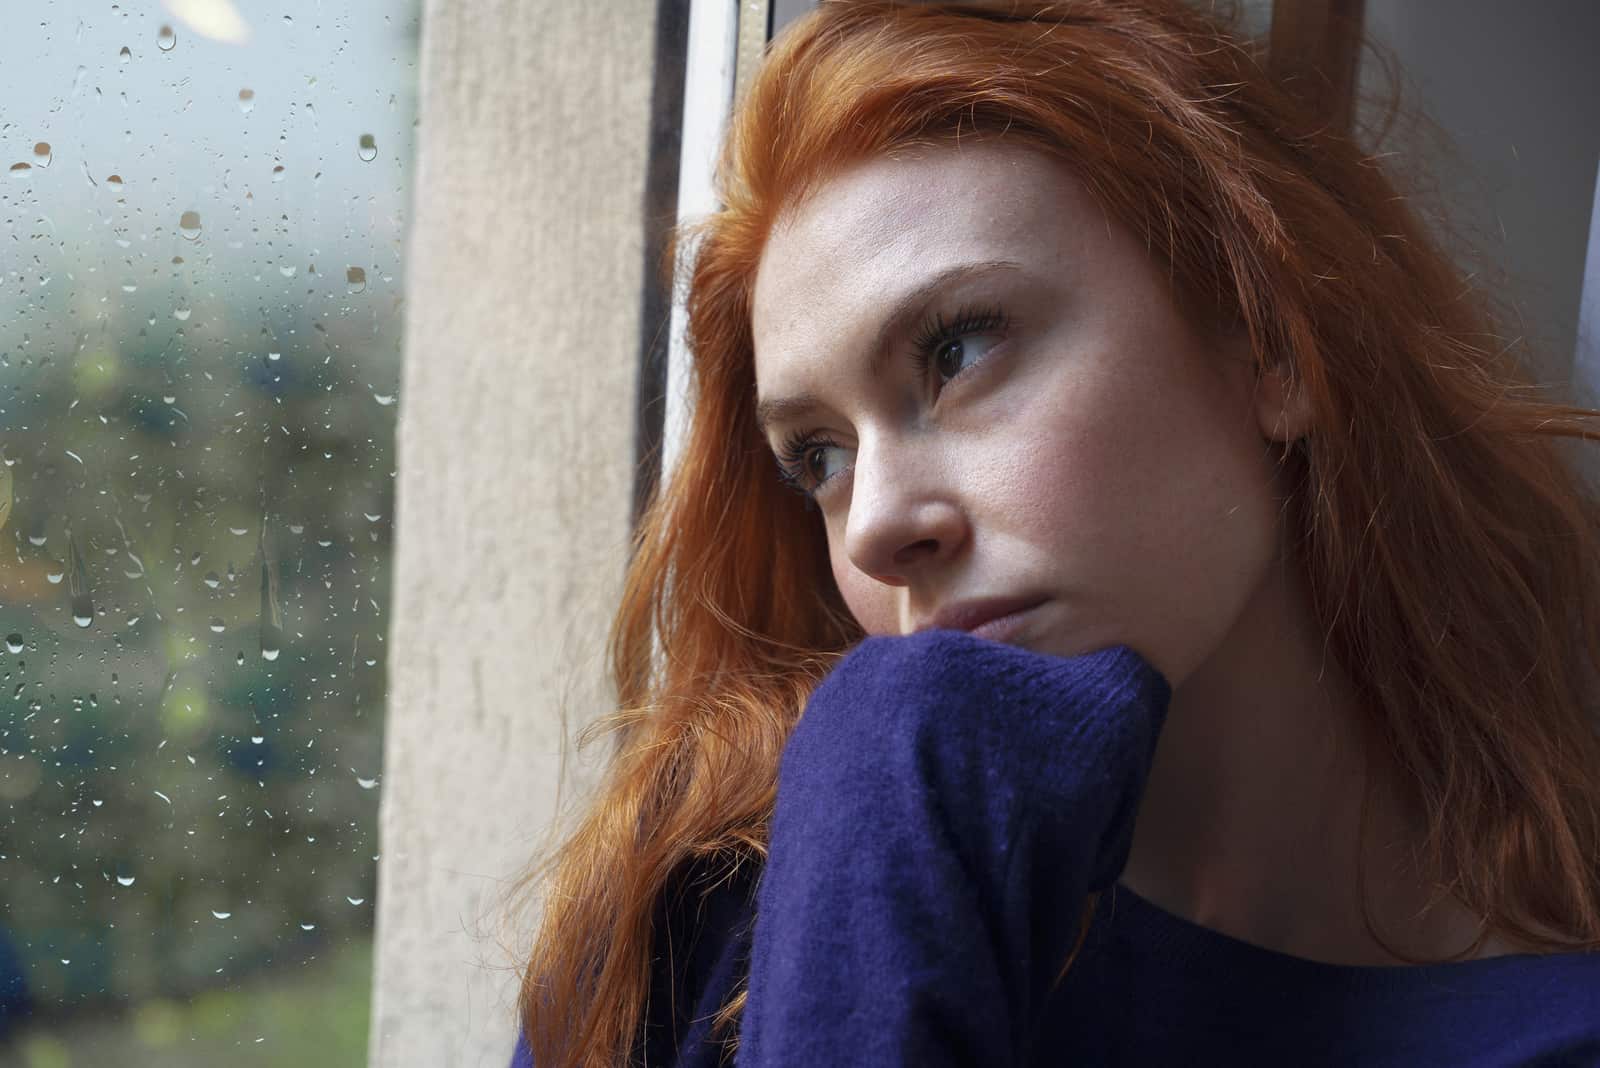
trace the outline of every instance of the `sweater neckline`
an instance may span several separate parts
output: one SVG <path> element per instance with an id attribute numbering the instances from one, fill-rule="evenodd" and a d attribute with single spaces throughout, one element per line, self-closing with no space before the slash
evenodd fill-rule
<path id="1" fill-rule="evenodd" d="M 1251 975 L 1268 984 L 1303 984 L 1322 988 L 1341 987 L 1354 991 L 1378 991 L 1389 993 L 1415 988 L 1433 988 L 1445 980 L 1453 984 L 1470 981 L 1504 983 L 1505 975 L 1527 969 L 1532 962 L 1548 962 L 1554 957 L 1589 958 L 1600 962 L 1600 954 L 1567 953 L 1553 954 L 1516 953 L 1474 960 L 1411 965 L 1347 965 L 1316 961 L 1273 950 L 1197 924 L 1150 901 L 1119 881 L 1099 900 L 1093 924 L 1109 929 L 1115 939 L 1182 970 L 1196 983 L 1208 978 L 1236 983 L 1242 975 Z"/>

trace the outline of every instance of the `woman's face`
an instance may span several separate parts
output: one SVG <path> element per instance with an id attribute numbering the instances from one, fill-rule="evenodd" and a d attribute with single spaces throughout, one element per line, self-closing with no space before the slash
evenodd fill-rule
<path id="1" fill-rule="evenodd" d="M 833 574 L 847 607 L 869 634 L 910 633 L 956 602 L 1000 596 L 1039 602 L 1005 640 L 1063 657 L 1122 642 L 1141 652 L 1176 687 L 1221 648 L 1277 557 L 1279 507 L 1274 440 L 1291 438 L 1302 429 L 1284 405 L 1280 375 L 1258 376 L 1243 340 L 1211 344 L 1189 326 L 1143 243 L 1104 214 L 1065 165 L 1020 144 L 970 142 L 866 162 L 840 175 L 778 221 L 761 258 L 752 304 L 757 388 L 773 450 L 799 443 L 791 468 L 814 495 L 825 526 Z"/>

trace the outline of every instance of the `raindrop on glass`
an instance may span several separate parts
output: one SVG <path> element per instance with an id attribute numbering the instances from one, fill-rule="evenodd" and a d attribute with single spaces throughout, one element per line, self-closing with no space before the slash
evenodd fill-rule
<path id="1" fill-rule="evenodd" d="M 176 41 L 176 36 L 172 26 L 163 24 L 159 29 L 157 39 L 157 45 L 163 51 L 170 51 L 175 47 Z"/>
<path id="2" fill-rule="evenodd" d="M 238 95 L 238 101 L 241 112 L 247 114 L 253 109 L 255 94 L 254 90 L 247 88 L 240 88 Z"/>
<path id="3" fill-rule="evenodd" d="M 348 292 L 353 293 L 359 293 L 365 290 L 367 283 L 365 271 L 360 267 L 349 267 L 346 272 Z"/>
<path id="4" fill-rule="evenodd" d="M 282 356 L 281 352 L 268 352 L 266 357 L 269 362 L 276 362 L 280 361 Z"/>
<path id="5" fill-rule="evenodd" d="M 358 775 L 356 779 L 357 783 L 362 789 L 367 790 L 373 789 L 377 786 L 379 781 L 377 777 L 371 778 L 363 778 Z"/>
<path id="6" fill-rule="evenodd" d="M 24 162 L 19 162 L 10 166 L 9 171 L 10 176 L 15 179 L 25 179 L 30 177 L 33 168 L 31 164 Z"/>
<path id="7" fill-rule="evenodd" d="M 392 394 L 383 394 L 373 393 L 374 398 L 380 406 L 392 406 L 395 402 L 395 396 Z"/>
<path id="8" fill-rule="evenodd" d="M 303 923 L 299 925 L 301 930 L 306 931 L 311 931 L 316 929 L 316 925 L 312 923 Z"/>
<path id="9" fill-rule="evenodd" d="M 119 192 L 122 190 L 123 180 L 119 174 L 111 174 L 105 180 L 106 184 L 115 192 Z"/>
<path id="10" fill-rule="evenodd" d="M 262 744 L 264 741 L 264 735 L 252 735 L 251 740 L 252 744 Z"/>
<path id="11" fill-rule="evenodd" d="M 69 588 L 71 600 L 71 612 L 74 623 L 81 628 L 88 628 L 93 624 L 94 611 L 89 586 L 86 566 L 74 538 L 69 534 L 69 547 L 71 562 L 69 576 Z"/>
<path id="12" fill-rule="evenodd" d="M 125 887 L 132 886 L 135 881 L 135 876 L 118 876 L 117 879 L 118 884 Z"/>
<path id="13" fill-rule="evenodd" d="M 369 162 L 375 159 L 377 155 L 377 148 L 374 136 L 370 134 L 362 134 L 359 139 L 358 146 L 358 156 L 363 161 Z"/>
<path id="14" fill-rule="evenodd" d="M 6 636 L 5 640 L 7 651 L 13 654 L 22 652 L 24 647 L 24 639 L 20 633 L 12 633 Z"/>
<path id="15" fill-rule="evenodd" d="M 191 317 L 192 309 L 186 308 L 175 308 L 173 312 L 173 317 L 179 321 L 186 321 Z"/>
<path id="16" fill-rule="evenodd" d="M 129 47 L 123 46 L 119 52 L 119 62 L 123 64 L 130 62 L 131 58 L 131 51 Z"/>
<path id="17" fill-rule="evenodd" d="M 212 571 L 206 574 L 203 580 L 208 587 L 215 589 L 219 587 L 221 581 L 216 572 Z"/>
<path id="18" fill-rule="evenodd" d="M 34 165 L 41 167 L 48 167 L 53 159 L 52 149 L 50 143 L 41 141 L 34 145 Z"/>
<path id="19" fill-rule="evenodd" d="M 285 172 L 284 166 L 280 164 L 273 167 L 272 174 L 272 181 L 277 182 L 283 180 Z"/>
<path id="20" fill-rule="evenodd" d="M 198 240 L 202 229 L 200 217 L 198 212 L 193 210 L 183 212 L 180 218 L 179 226 L 180 234 L 185 238 L 191 241 Z"/>
<path id="21" fill-rule="evenodd" d="M 231 911 L 222 911 L 212 910 L 212 915 L 219 920 L 225 920 L 231 917 Z"/>
<path id="22" fill-rule="evenodd" d="M 364 898 L 347 897 L 347 900 L 352 906 L 358 906 L 364 903 Z"/>
<path id="23" fill-rule="evenodd" d="M 220 617 L 212 616 L 208 624 L 210 630 L 215 633 L 223 633 L 225 630 L 225 623 Z"/>
<path id="24" fill-rule="evenodd" d="M 294 265 L 280 265 L 279 272 L 284 278 L 293 278 L 297 273 L 297 267 Z"/>
<path id="25" fill-rule="evenodd" d="M 46 578 L 49 583 L 53 585 L 60 584 L 65 575 L 65 569 L 63 564 L 58 561 L 53 560 L 48 563 L 46 571 Z"/>

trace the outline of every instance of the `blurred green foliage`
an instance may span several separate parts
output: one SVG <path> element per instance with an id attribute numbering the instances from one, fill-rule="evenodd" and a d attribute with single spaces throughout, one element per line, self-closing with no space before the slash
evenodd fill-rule
<path id="1" fill-rule="evenodd" d="M 365 1064 L 373 950 L 369 939 L 352 939 L 350 943 L 293 968 L 277 970 L 264 979 L 201 993 L 192 999 L 152 998 L 130 1010 L 82 1021 L 67 1029 L 29 1028 L 0 1046 L 0 1063 L 21 1068 L 94 1068 L 110 1064 L 132 1068 L 213 1068 L 218 1065 L 253 1068 L 287 1064 L 333 1068 Z"/>

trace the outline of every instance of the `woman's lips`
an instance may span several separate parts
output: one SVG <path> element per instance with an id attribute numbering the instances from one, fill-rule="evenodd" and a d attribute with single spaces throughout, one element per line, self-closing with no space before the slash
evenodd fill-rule
<path id="1" fill-rule="evenodd" d="M 919 625 L 916 630 L 939 628 L 966 631 L 985 638 L 1008 633 L 1019 624 L 1023 616 L 1043 602 L 1044 598 L 1036 596 L 981 598 L 947 604 L 930 618 Z"/>
<path id="2" fill-rule="evenodd" d="M 971 634 L 991 641 L 1004 642 L 1010 640 L 1026 623 L 1034 605 L 992 619 L 970 630 Z"/>

